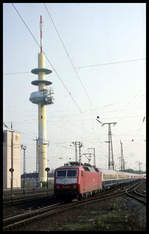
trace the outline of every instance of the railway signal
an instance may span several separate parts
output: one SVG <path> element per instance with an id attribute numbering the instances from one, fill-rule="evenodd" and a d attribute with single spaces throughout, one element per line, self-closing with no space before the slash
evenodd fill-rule
<path id="1" fill-rule="evenodd" d="M 13 176 L 14 168 L 10 168 L 9 170 L 11 174 L 11 198 L 12 200 L 13 192 Z"/>
<path id="2" fill-rule="evenodd" d="M 48 192 L 48 173 L 50 170 L 51 169 L 47 167 L 48 168 L 45 168 L 46 173 L 47 171 L 47 194 Z"/>

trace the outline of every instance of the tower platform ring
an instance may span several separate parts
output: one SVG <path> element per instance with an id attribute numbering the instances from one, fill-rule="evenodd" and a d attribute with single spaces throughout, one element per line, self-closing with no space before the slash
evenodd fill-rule
<path id="1" fill-rule="evenodd" d="M 35 74 L 39 74 L 41 72 L 45 72 L 43 73 L 48 74 L 52 73 L 52 71 L 46 68 L 34 68 L 36 69 L 32 69 L 31 72 Z"/>
<path id="2" fill-rule="evenodd" d="M 39 86 L 37 85 L 43 84 L 47 85 L 51 85 L 53 83 L 51 81 L 43 80 L 35 80 L 31 82 L 31 84 L 35 85 Z"/>

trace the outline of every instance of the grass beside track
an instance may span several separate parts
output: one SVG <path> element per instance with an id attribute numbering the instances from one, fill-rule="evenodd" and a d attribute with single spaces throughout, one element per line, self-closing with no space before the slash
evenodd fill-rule
<path id="1" fill-rule="evenodd" d="M 86 207 L 86 211 L 84 212 L 76 218 L 73 222 L 69 222 L 64 224 L 59 227 L 58 227 L 54 230 L 65 231 L 116 231 L 136 231 L 134 230 L 140 231 L 145 229 L 141 226 L 139 222 L 136 222 L 137 218 L 135 213 L 131 213 L 129 209 L 127 209 L 127 207 L 125 203 L 125 199 L 122 197 L 120 197 L 108 202 L 105 209 L 96 209 L 94 205 L 94 209 L 91 209 L 90 205 Z"/>

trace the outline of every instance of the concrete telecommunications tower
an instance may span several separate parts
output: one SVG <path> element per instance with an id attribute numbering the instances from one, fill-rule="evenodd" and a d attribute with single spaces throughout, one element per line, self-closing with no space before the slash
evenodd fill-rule
<path id="1" fill-rule="evenodd" d="M 31 93 L 30 100 L 33 104 L 38 104 L 38 131 L 37 146 L 36 157 L 38 168 L 37 166 L 37 171 L 39 174 L 39 178 L 40 186 L 42 186 L 42 182 L 46 182 L 47 180 L 47 173 L 45 169 L 47 168 L 47 146 L 48 144 L 46 130 L 46 118 L 47 120 L 46 111 L 46 105 L 51 104 L 53 104 L 53 93 L 51 89 L 46 89 L 46 86 L 52 84 L 52 82 L 45 79 L 45 75 L 50 74 L 52 71 L 46 68 L 45 67 L 45 56 L 42 50 L 42 16 L 40 16 L 40 52 L 38 55 L 38 68 L 33 69 L 30 71 L 34 74 L 38 75 L 38 80 L 35 80 L 30 83 L 34 85 L 38 86 L 38 91 Z"/>

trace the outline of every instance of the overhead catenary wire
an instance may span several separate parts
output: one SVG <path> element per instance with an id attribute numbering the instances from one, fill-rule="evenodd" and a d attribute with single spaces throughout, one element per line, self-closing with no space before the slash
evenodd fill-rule
<path id="1" fill-rule="evenodd" d="M 50 12 L 45 3 L 43 3 L 45 9 L 49 17 L 49 18 L 51 21 L 60 40 L 64 49 L 65 52 L 70 62 L 75 73 L 78 80 L 80 81 L 81 85 L 83 88 L 88 99 L 90 103 L 91 106 L 92 104 L 92 103 L 89 95 L 86 88 L 81 80 L 78 72 L 75 66 L 74 65 L 71 57 L 70 54 L 69 54 L 65 44 L 64 43 L 64 39 L 63 41 L 62 37 L 59 32 L 57 28 L 53 18 Z"/>
<path id="2" fill-rule="evenodd" d="M 113 62 L 109 64 L 115 64 L 115 62 Z M 127 62 L 131 62 L 132 60 L 131 61 L 129 60 L 129 61 L 127 61 Z M 126 61 L 123 61 L 123 62 L 126 62 Z M 40 44 L 37 42 L 38 44 Z M 120 61 L 122 63 L 122 61 Z M 104 63 L 103 65 L 105 65 Z M 136 59 L 137 60 L 137 59 Z M 142 59 L 141 60 L 142 60 Z M 134 61 L 134 60 L 133 61 Z M 108 65 L 108 64 L 107 64 Z M 68 92 L 69 92 L 69 91 Z M 69 94 L 70 95 L 70 94 Z"/>
<path id="3" fill-rule="evenodd" d="M 74 103 L 77 107 L 79 110 L 81 114 L 82 112 L 82 111 L 80 107 L 76 101 L 73 97 L 71 93 L 65 84 L 56 70 L 50 61 L 48 57 L 44 51 L 44 53 L 46 58 L 51 67 L 55 73 L 57 77 L 61 82 L 63 86 L 71 98 Z M 34 40 L 40 49 L 40 45 L 38 41 L 27 24 L 26 23 L 21 15 L 15 6 L 14 3 L 11 3 L 17 14 L 20 18 L 23 23 L 26 27 Z"/>
<path id="4" fill-rule="evenodd" d="M 78 69 L 82 69 L 91 67 L 95 67 L 107 65 L 112 65 L 120 63 L 124 63 L 135 62 L 143 60 L 145 60 L 145 58 L 135 58 L 137 59 L 124 60 L 118 61 L 107 63 L 96 64 L 88 65 L 83 66 L 75 67 L 76 72 L 77 70 Z M 11 75 L 24 74 L 22 73 L 26 74 L 31 72 L 12 72 L 10 73 L 4 73 L 4 75 Z"/>
<path id="5" fill-rule="evenodd" d="M 11 72 L 9 73 L 4 73 L 4 75 L 16 75 L 19 74 L 17 75 L 22 74 L 30 74 L 30 72 Z"/>
<path id="6" fill-rule="evenodd" d="M 78 66 L 77 69 L 80 69 L 89 68 L 101 66 L 108 65 L 118 64 L 125 63 L 135 62 L 144 60 L 147 58 L 135 58 L 137 59 L 124 60 L 112 62 L 97 64 L 91 64 L 82 66 Z"/>

